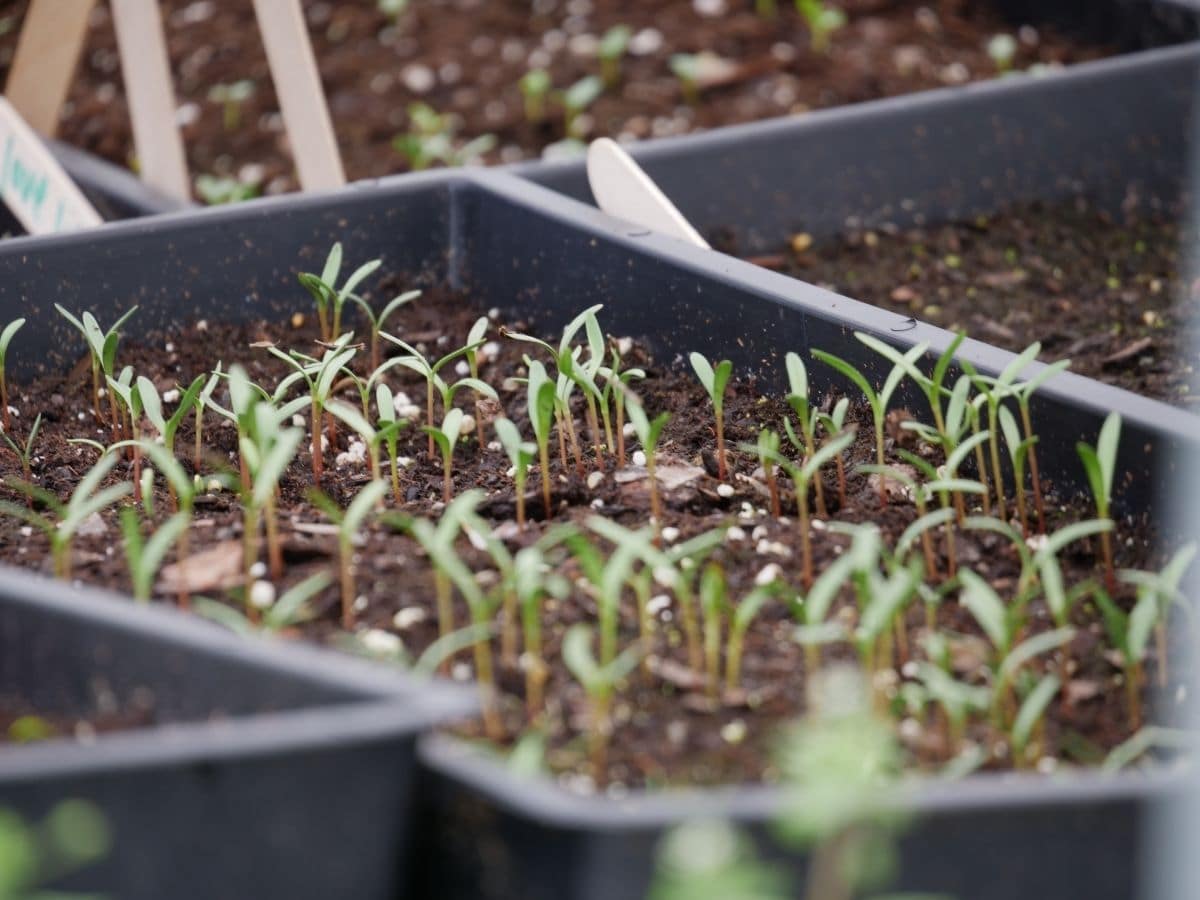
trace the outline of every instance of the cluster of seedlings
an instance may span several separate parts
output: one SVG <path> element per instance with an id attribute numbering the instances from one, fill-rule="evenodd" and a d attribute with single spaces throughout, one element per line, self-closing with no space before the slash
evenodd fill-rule
<path id="1" fill-rule="evenodd" d="M 95 423 L 61 452 L 91 465 L 66 497 L 47 486 L 41 418 L 22 435 L 19 414 L 4 423 L 11 455 L 3 555 L 20 561 L 35 532 L 44 536 L 56 575 L 128 584 L 139 601 L 160 595 L 246 631 L 291 632 L 308 627 L 319 638 L 479 683 L 482 735 L 501 745 L 540 734 L 549 767 L 598 785 L 773 778 L 767 750 L 773 729 L 804 711 L 806 686 L 831 662 L 853 660 L 866 676 L 873 710 L 892 716 L 911 766 L 1052 767 L 1062 761 L 1093 761 L 1140 731 L 1147 682 L 1169 685 L 1167 623 L 1196 548 L 1188 544 L 1155 569 L 1153 543 L 1112 512 L 1121 424 L 1116 414 L 1080 453 L 1093 504 L 1059 498 L 1040 472 L 1030 398 L 1064 363 L 1022 377 L 1039 350 L 1033 345 L 995 378 L 954 359 L 961 337 L 926 372 L 924 343 L 902 353 L 864 333 L 856 338 L 892 366 L 880 387 L 848 360 L 820 350 L 786 356 L 787 390 L 782 399 L 763 395 L 728 362 L 690 354 L 694 377 L 662 370 L 629 339 L 606 336 L 597 305 L 580 312 L 552 342 L 495 322 L 499 311 L 472 320 L 460 347 L 443 338 L 463 307 L 436 308 L 413 290 L 375 304 L 363 288 L 380 266 L 370 261 L 343 279 L 342 248 L 335 245 L 322 271 L 299 276 L 314 305 L 306 316 L 319 329 L 302 348 L 259 339 L 171 386 L 160 373 L 120 364 L 120 332 L 135 308 L 106 330 L 90 313 L 59 312 L 84 336 L 90 359 L 91 405 L 66 421 Z M 78 566 L 75 543 L 108 521 L 119 522 L 128 569 L 122 577 L 110 550 Z M 812 362 L 836 371 L 857 393 L 817 397 L 808 384 Z M 893 407 L 906 380 L 927 399 L 928 422 Z M 14 322 L 0 338 L 0 401 L 12 401 L 1 367 L 21 323 Z M 208 577 L 234 559 L 223 581 Z"/>

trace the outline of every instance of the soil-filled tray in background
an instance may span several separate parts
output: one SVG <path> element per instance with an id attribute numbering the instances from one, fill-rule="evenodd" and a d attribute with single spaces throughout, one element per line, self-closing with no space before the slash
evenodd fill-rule
<path id="1" fill-rule="evenodd" d="M 802 231 L 779 243 L 779 252 L 753 259 L 757 263 L 865 302 L 961 331 L 1015 352 L 1039 340 L 1044 361 L 1069 359 L 1074 372 L 1186 408 L 1194 408 L 1197 398 L 1195 345 L 1196 299 L 1180 278 L 1184 237 L 1173 214 L 1109 214 L 1080 199 L 1052 204 L 1033 203 L 960 222 L 901 228 L 887 223 L 816 242 Z M 736 246 L 720 248 L 736 254 Z"/>
<path id="2" fill-rule="evenodd" d="M 600 0 L 568 2 L 414 2 L 394 20 L 371 1 L 351 4 L 304 3 L 307 20 L 350 178 L 364 178 L 405 170 L 412 164 L 392 143 L 414 127 L 406 108 L 417 101 L 456 119 L 452 143 L 459 146 L 486 134 L 496 138 L 487 160 L 508 162 L 538 157 L 544 147 L 566 136 L 559 102 L 550 96 L 545 121 L 528 121 L 519 82 L 528 70 L 546 68 L 556 91 L 601 72 L 596 46 L 612 26 L 629 26 L 629 45 L 616 80 L 576 122 L 577 136 L 657 137 L 996 77 L 1002 68 L 1020 71 L 1033 66 L 1068 64 L 1189 36 L 1193 25 L 1152 3 L 1098 2 L 1084 14 L 1071 4 L 896 0 L 832 0 L 828 5 L 845 13 L 846 25 L 832 33 L 827 51 L 813 50 L 810 30 L 789 0 L 772 16 L 758 15 L 751 0 L 708 3 L 668 0 L 633 5 Z M 163 7 L 191 172 L 235 176 L 273 191 L 294 187 L 292 167 L 250 0 L 209 3 L 173 0 Z M 129 164 L 133 153 L 114 37 L 106 6 L 96 9 L 80 73 L 63 114 L 63 138 L 120 164 Z M 721 59 L 693 106 L 671 66 L 672 56 L 709 51 Z M 0 22 L 0 79 L 15 45 L 25 3 L 17 2 Z M 989 41 L 999 34 L 1011 43 L 999 64 L 989 53 Z"/>

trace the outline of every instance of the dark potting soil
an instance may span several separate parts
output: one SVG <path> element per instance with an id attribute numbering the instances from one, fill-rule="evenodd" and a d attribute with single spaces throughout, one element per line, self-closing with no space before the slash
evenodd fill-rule
<path id="1" fill-rule="evenodd" d="M 954 330 L 1016 352 L 1040 340 L 1042 361 L 1071 360 L 1071 371 L 1193 410 L 1200 401 L 1196 287 L 1182 283 L 1181 249 L 1184 238 L 1175 216 L 1137 215 L 1116 219 L 1081 200 L 1073 203 L 1023 206 L 973 220 L 912 228 L 882 228 L 849 232 L 831 240 L 813 241 L 803 233 L 792 236 L 777 254 L 757 261 L 838 293 Z"/>
<path id="2" fill-rule="evenodd" d="M 1019 71 L 1036 64 L 1067 64 L 1108 55 L 1110 48 L 1084 45 L 1050 28 L 1038 30 L 1004 19 L 990 3 L 973 0 L 831 0 L 847 14 L 848 24 L 833 35 L 828 55 L 811 50 L 808 30 L 789 0 L 779 0 L 777 18 L 757 16 L 753 0 L 644 0 L 637 4 L 604 0 L 415 0 L 394 25 L 372 0 L 344 4 L 304 0 L 306 16 L 349 178 L 373 177 L 405 170 L 409 165 L 392 147 L 393 138 L 409 129 L 408 105 L 418 100 L 461 120 L 457 133 L 463 141 L 488 133 L 498 138 L 488 162 L 534 158 L 565 135 L 560 106 L 552 99 L 548 118 L 539 125 L 526 121 L 518 81 L 530 68 L 547 68 L 559 90 L 601 69 L 594 53 L 598 38 L 614 25 L 628 24 L 636 38 L 621 68 L 621 81 L 591 106 L 579 136 L 665 136 L 995 77 L 998 69 L 985 48 L 996 33 L 1020 37 L 1012 67 Z M 167 0 L 162 5 L 186 151 L 192 173 L 253 174 L 273 191 L 295 188 L 290 154 L 250 0 Z M 97 5 L 82 62 L 62 115 L 61 138 L 121 164 L 133 165 L 134 153 L 115 40 L 107 5 Z M 694 107 L 687 104 L 669 63 L 673 54 L 711 51 L 730 63 Z M 0 9 L 0 82 L 8 70 L 27 1 L 11 0 Z M 253 91 L 227 129 L 223 102 L 209 98 L 212 87 L 252 81 Z"/>
<path id="3" fill-rule="evenodd" d="M 779 727 L 805 710 L 804 653 L 792 638 L 795 622 L 784 603 L 771 600 L 749 628 L 741 686 L 711 698 L 687 661 L 674 604 L 660 607 L 647 671 L 631 675 L 613 702 L 614 728 L 604 778 L 611 783 L 642 785 L 734 783 L 772 779 L 771 750 Z M 790 585 L 799 586 L 799 546 L 792 502 L 784 494 L 783 519 L 772 518 L 754 458 L 730 452 L 732 496 L 719 491 L 713 463 L 714 429 L 709 404 L 695 379 L 635 348 L 626 363 L 645 366 L 649 377 L 637 386 L 650 413 L 671 412 L 658 459 L 681 483 L 665 493 L 664 534 L 682 540 L 724 524 L 739 527 L 714 553 L 728 580 L 731 603 L 746 595 L 765 566 L 776 562 Z M 537 474 L 529 476 L 529 529 L 519 533 L 511 523 L 515 499 L 504 453 L 468 438 L 455 454 L 454 491 L 483 488 L 482 512 L 514 550 L 537 539 L 553 524 L 584 521 L 596 514 L 635 528 L 648 524 L 649 510 L 644 471 L 631 466 L 617 473 L 610 459 L 597 486 L 553 459 L 554 506 L 548 522 L 542 512 Z M 1070 678 L 1062 701 L 1053 702 L 1046 721 L 1041 755 L 1050 760 L 1090 762 L 1131 735 L 1121 682 L 1095 612 L 1081 604 L 1074 612 L 1079 629 L 1062 666 Z M 195 322 L 173 334 L 123 341 L 117 358 L 166 389 L 213 368 L 212 348 L 221 347 L 225 366 L 241 361 L 253 380 L 270 387 L 286 372 L 284 365 L 251 343 L 268 340 L 314 353 L 316 332 L 307 304 L 298 300 L 295 318 L 238 326 Z M 437 637 L 432 570 L 415 541 L 377 524 L 365 531 L 355 552 L 356 628 L 387 635 L 414 658 Z M 87 362 L 71 371 L 12 388 L 11 403 L 21 411 L 14 428 L 23 434 L 35 409 L 45 416 L 32 474 L 40 485 L 65 497 L 96 459 L 95 450 L 66 442 L 79 436 L 107 440 L 107 428 L 93 419 Z M 559 659 L 561 637 L 571 624 L 596 621 L 596 601 L 578 584 L 579 568 L 568 556 L 557 564 L 574 586 L 567 597 L 544 604 L 545 654 L 550 666 L 543 719 L 548 767 L 566 777 L 588 773 L 586 696 Z M 306 444 L 283 478 L 279 516 L 286 568 L 280 591 L 319 571 L 336 572 L 336 543 L 321 512 L 305 497 L 313 478 Z M 242 513 L 234 495 L 221 490 L 202 497 L 192 528 L 192 552 L 207 554 L 192 591 L 239 607 Z M 859 416 L 858 440 L 847 454 L 848 484 L 843 505 L 831 466 L 822 483 L 831 521 L 878 524 L 889 546 L 916 516 L 915 507 L 898 495 L 882 510 L 877 491 L 854 467 L 873 458 L 871 427 Z M 463 298 L 434 292 L 397 314 L 390 328 L 433 355 L 460 345 L 477 314 Z M 88 583 L 129 590 L 115 510 L 108 510 L 74 543 L 73 576 Z M 401 436 L 401 453 L 413 461 L 402 472 L 402 502 L 387 504 L 412 515 L 437 516 L 441 501 L 441 461 L 427 458 L 425 436 L 411 428 Z M 779 428 L 786 406 L 750 379 L 734 378 L 725 407 L 728 447 L 754 440 L 763 425 Z M 523 325 L 500 314 L 489 330 L 497 354 L 483 365 L 480 376 L 498 389 L 505 412 L 528 435 L 524 385 L 510 383 L 530 345 L 498 337 L 498 324 Z M 958 560 L 990 581 L 1003 596 L 1011 592 L 1019 569 L 1014 549 L 995 533 L 959 531 Z M 937 611 L 937 625 L 950 635 L 959 678 L 979 683 L 989 648 L 966 609 L 947 601 Z M 47 541 L 13 518 L 1 517 L 0 562 L 48 572 Z M 524 678 L 516 661 L 496 656 L 505 744 L 525 734 Z M 913 768 L 935 768 L 955 753 L 933 715 L 902 731 Z M 332 585 L 317 597 L 312 621 L 287 629 L 286 636 L 343 644 L 338 589 Z M 326 456 L 325 490 L 344 506 L 370 477 L 361 463 L 335 463 L 348 438 L 343 428 Z M 1118 525 L 1117 565 L 1147 567 L 1162 561 L 1147 524 L 1122 520 Z M 236 469 L 235 432 L 210 413 L 205 429 L 206 471 Z M 1061 555 L 1068 585 L 1096 576 L 1098 547 L 1085 539 Z M 818 522 L 811 533 L 818 572 L 846 547 L 848 539 Z M 1060 496 L 1048 485 L 1048 527 L 1092 516 L 1089 506 Z M 981 721 L 967 735 L 985 749 L 990 769 L 1012 766 L 1002 739 Z M 637 640 L 634 598 L 625 596 L 620 615 L 621 647 Z M 420 404 L 424 387 L 414 374 L 398 367 L 390 381 Z M 904 625 L 909 654 L 918 656 L 923 612 L 913 607 Z M 488 555 L 461 539 L 456 549 L 475 572 L 492 570 Z M 1046 606 L 1038 599 L 1030 610 L 1030 631 L 1053 628 Z M 193 429 L 189 415 L 176 444 L 189 466 Z M 471 654 L 464 650 L 452 662 L 454 677 L 472 678 Z M 946 577 L 946 548 L 939 534 L 934 543 L 938 579 Z M 2 453 L 0 476 L 20 476 L 12 454 Z M 822 650 L 823 660 L 854 659 L 848 647 Z M 854 602 L 846 589 L 834 607 L 852 619 Z M 467 625 L 467 607 L 455 598 L 456 624 Z M 156 520 L 162 521 L 168 500 L 159 485 Z M 460 733 L 478 737 L 480 725 L 468 722 Z M 173 603 L 174 593 L 159 586 L 158 600 Z M 1128 588 L 1121 587 L 1118 602 L 1130 603 Z M 1171 688 L 1182 674 L 1172 665 Z M 115 477 L 129 477 L 122 462 Z M 1032 667 L 1058 665 L 1047 658 Z"/>

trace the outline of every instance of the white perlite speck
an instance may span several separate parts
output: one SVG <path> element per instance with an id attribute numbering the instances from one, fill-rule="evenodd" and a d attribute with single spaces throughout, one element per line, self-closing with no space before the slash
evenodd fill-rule
<path id="1" fill-rule="evenodd" d="M 643 451 L 639 450 L 633 453 L 632 457 L 633 465 L 643 467 L 646 465 L 647 459 L 646 455 Z"/>
<path id="2" fill-rule="evenodd" d="M 661 534 L 662 538 L 666 543 L 671 544 L 678 540 L 681 531 L 676 527 L 672 526 L 667 526 L 662 529 Z"/>
<path id="3" fill-rule="evenodd" d="M 382 655 L 393 655 L 399 653 L 403 647 L 401 639 L 396 635 L 378 628 L 371 628 L 361 633 L 359 639 L 364 648 L 373 654 Z"/>
<path id="4" fill-rule="evenodd" d="M 716 490 L 718 495 L 723 498 L 729 498 L 735 495 L 735 489 L 730 484 L 719 484 Z"/>
<path id="5" fill-rule="evenodd" d="M 256 580 L 252 585 L 250 590 L 249 599 L 252 606 L 257 609 L 262 610 L 268 609 L 274 604 L 276 597 L 276 591 L 274 586 L 271 582 L 263 580 Z"/>
<path id="6" fill-rule="evenodd" d="M 755 584 L 759 586 L 764 586 L 780 579 L 783 573 L 781 567 L 776 563 L 771 562 L 762 568 L 755 576 Z"/>
<path id="7" fill-rule="evenodd" d="M 587 486 L 590 490 L 594 490 L 604 481 L 605 477 L 604 473 L 597 471 L 592 471 L 587 477 Z"/>
<path id="8" fill-rule="evenodd" d="M 726 530 L 725 538 L 726 542 L 741 542 L 746 540 L 747 538 L 746 532 L 739 526 L 733 526 Z"/>
<path id="9" fill-rule="evenodd" d="M 393 617 L 393 626 L 400 630 L 405 630 L 423 621 L 427 618 L 427 613 L 423 608 L 417 607 L 407 607 L 398 611 Z"/>

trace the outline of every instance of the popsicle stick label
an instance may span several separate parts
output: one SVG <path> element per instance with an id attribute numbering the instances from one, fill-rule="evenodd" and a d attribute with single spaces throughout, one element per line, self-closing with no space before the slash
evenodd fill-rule
<path id="1" fill-rule="evenodd" d="M 46 234 L 75 230 L 101 224 L 103 220 L 34 132 L 5 98 L 0 97 L 0 198 L 29 234 Z"/>

